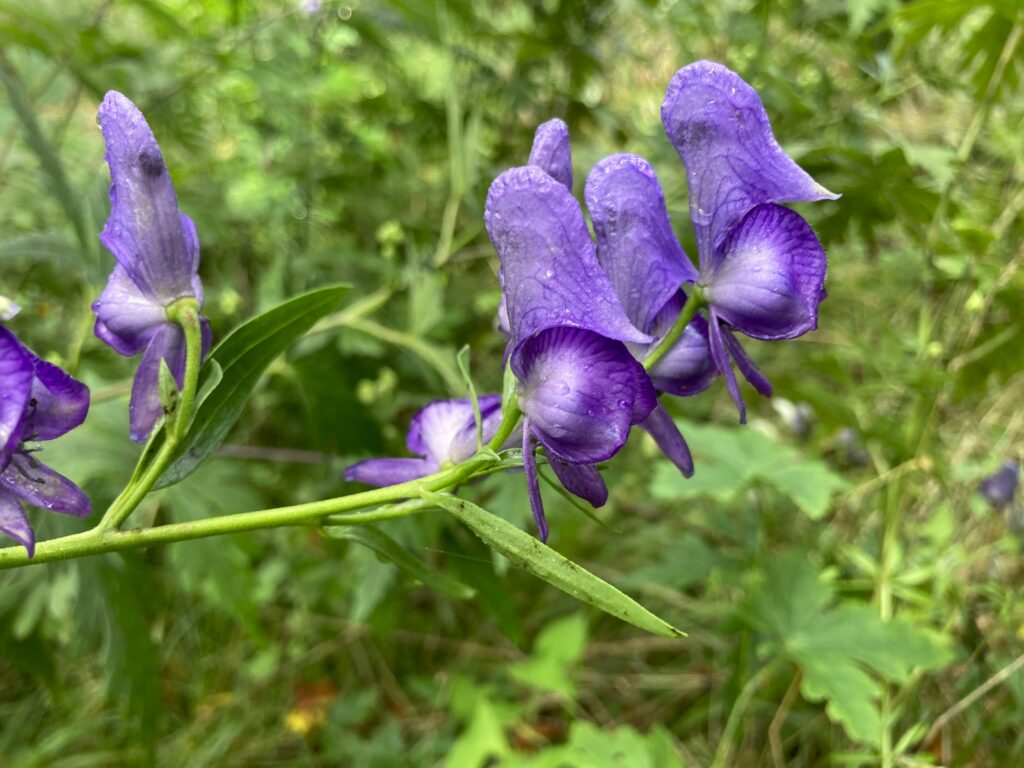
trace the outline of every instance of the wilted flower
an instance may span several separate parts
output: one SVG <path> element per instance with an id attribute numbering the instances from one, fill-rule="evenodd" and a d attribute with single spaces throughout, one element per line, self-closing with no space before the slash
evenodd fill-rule
<path id="1" fill-rule="evenodd" d="M 1017 462 L 1013 460 L 1007 460 L 1002 465 L 999 470 L 983 479 L 979 485 L 979 491 L 988 503 L 994 507 L 1000 508 L 1009 505 L 1014 498 L 1019 482 L 1020 468 Z"/>
<path id="2" fill-rule="evenodd" d="M 607 498 L 607 488 L 594 465 L 613 456 L 625 443 L 631 426 L 645 420 L 657 404 L 654 389 L 641 365 L 632 356 L 624 343 L 647 344 L 652 339 L 632 326 L 600 265 L 580 207 L 567 187 L 564 163 L 548 169 L 531 166 L 509 169 L 490 185 L 484 219 L 491 239 L 499 255 L 510 337 L 510 363 L 519 382 L 518 395 L 524 416 L 523 449 L 531 506 L 542 540 L 549 534 L 541 501 L 533 441 L 540 441 L 557 476 L 569 491 L 599 507 Z M 566 144 L 564 150 L 547 148 L 545 157 L 568 157 L 567 135 L 554 142 Z"/>
<path id="3" fill-rule="evenodd" d="M 192 298 L 202 307 L 203 289 L 198 275 L 199 241 L 195 225 L 189 217 L 179 211 L 174 187 L 159 147 L 146 120 L 136 106 L 122 94 L 111 91 L 105 96 L 98 115 L 106 146 L 106 158 L 111 174 L 111 213 L 99 238 L 118 261 L 102 294 L 92 307 L 96 317 L 95 334 L 121 355 L 132 356 L 144 352 L 135 376 L 130 406 L 132 440 L 144 441 L 163 411 L 159 391 L 160 360 L 164 358 L 179 387 L 183 385 L 186 351 L 185 334 L 179 325 L 168 320 L 167 308 L 179 299 Z M 209 326 L 204 317 L 202 324 L 204 353 L 210 342 Z"/>
<path id="4" fill-rule="evenodd" d="M 360 482 L 375 486 L 387 486 L 416 479 L 436 472 L 446 466 L 459 463 L 471 457 L 476 451 L 477 430 L 472 402 L 467 399 L 433 401 L 414 415 L 407 436 L 407 448 L 422 458 L 378 458 L 365 460 L 346 469 L 345 479 L 352 482 Z M 495 435 L 501 420 L 500 395 L 483 395 L 478 400 L 482 422 L 483 441 L 487 442 Z"/>
<path id="5" fill-rule="evenodd" d="M 12 332 L 0 325 L 0 532 L 24 546 L 32 558 L 36 540 L 21 503 L 81 517 L 87 517 L 91 511 L 90 501 L 80 489 L 69 480 L 38 461 L 35 455 L 40 449 L 28 444 L 51 440 L 61 436 L 83 422 L 89 408 L 89 389 L 54 365 L 40 359 L 22 345 Z"/>

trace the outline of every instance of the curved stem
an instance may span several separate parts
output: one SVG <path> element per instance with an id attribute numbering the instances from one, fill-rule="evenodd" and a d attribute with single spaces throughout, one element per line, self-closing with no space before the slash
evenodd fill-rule
<path id="1" fill-rule="evenodd" d="M 653 351 L 644 359 L 642 365 L 649 372 L 671 349 L 700 309 L 706 304 L 699 286 L 693 286 L 693 289 L 687 298 L 685 305 L 671 328 L 657 343 Z"/>

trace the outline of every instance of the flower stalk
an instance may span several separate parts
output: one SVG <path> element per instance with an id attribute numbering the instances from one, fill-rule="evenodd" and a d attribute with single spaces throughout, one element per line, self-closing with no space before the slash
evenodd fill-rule
<path id="1" fill-rule="evenodd" d="M 699 286 L 694 285 L 682 310 L 670 329 L 659 341 L 654 349 L 642 362 L 644 369 L 649 371 L 669 352 L 698 312 L 705 304 L 704 299 Z"/>

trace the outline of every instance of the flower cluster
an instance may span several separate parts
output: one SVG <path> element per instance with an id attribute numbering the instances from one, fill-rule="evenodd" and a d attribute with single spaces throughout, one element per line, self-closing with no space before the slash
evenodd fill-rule
<path id="1" fill-rule="evenodd" d="M 780 203 L 838 198 L 813 180 L 778 146 L 759 95 L 737 74 L 714 62 L 695 62 L 675 74 L 662 105 L 662 123 L 686 170 L 699 260 L 695 268 L 673 233 L 662 191 L 651 165 L 638 155 L 617 154 L 600 161 L 589 174 L 584 192 L 597 242 L 592 238 L 581 207 L 572 194 L 572 167 L 568 128 L 560 119 L 539 126 L 527 165 L 504 171 L 490 186 L 483 218 L 499 258 L 502 293 L 498 327 L 508 336 L 507 358 L 518 383 L 518 404 L 524 417 L 521 437 L 532 510 L 542 539 L 547 535 L 534 449 L 539 442 L 552 469 L 567 490 L 599 507 L 609 494 L 596 465 L 613 457 L 623 446 L 633 425 L 645 429 L 686 477 L 694 471 L 689 449 L 658 395 L 693 396 L 721 375 L 744 423 L 747 417 L 732 363 L 762 395 L 771 395 L 771 385 L 746 353 L 735 332 L 760 340 L 792 339 L 816 328 L 819 303 L 825 298 L 826 255 L 806 220 Z M 428 457 L 416 465 L 423 474 L 455 454 L 427 452 L 410 434 L 410 450 Z M 461 417 L 438 431 L 440 443 L 448 446 L 472 424 Z M 349 477 L 382 485 L 388 477 L 367 471 L 367 462 L 350 470 Z"/>
<path id="2" fill-rule="evenodd" d="M 35 536 L 21 503 L 85 518 L 92 512 L 89 500 L 75 484 L 40 462 L 36 456 L 40 448 L 31 444 L 52 440 L 63 435 L 83 422 L 89 409 L 89 389 L 54 365 L 40 359 L 22 344 L 9 329 L 0 326 L 0 532 L 24 546 L 31 558 L 35 547 Z"/>

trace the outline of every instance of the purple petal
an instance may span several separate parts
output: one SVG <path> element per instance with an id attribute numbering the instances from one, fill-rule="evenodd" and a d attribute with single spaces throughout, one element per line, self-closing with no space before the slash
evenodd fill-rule
<path id="1" fill-rule="evenodd" d="M 591 330 L 611 339 L 647 344 L 652 339 L 633 327 L 622 308 L 611 284 L 597 262 L 594 247 L 578 204 L 566 188 L 538 168 L 522 167 L 508 170 L 495 180 L 488 193 L 485 220 L 489 234 L 500 258 L 515 360 L 524 341 L 538 332 L 555 327 L 573 327 Z"/>
<path id="2" fill-rule="evenodd" d="M 528 165 L 540 168 L 558 182 L 562 184 L 571 192 L 572 186 L 572 173 L 571 152 L 568 127 L 564 121 L 554 118 L 542 124 L 536 129 L 531 152 L 528 161 Z"/>
<path id="3" fill-rule="evenodd" d="M 675 423 L 660 402 L 647 418 L 638 425 L 649 433 L 662 451 L 676 466 L 686 478 L 692 477 L 694 470 L 693 459 L 687 444 Z"/>
<path id="4" fill-rule="evenodd" d="M 12 332 L 0 325 L 0 469 L 5 468 L 13 452 L 21 442 L 24 425 L 33 382 L 33 370 L 32 357 Z"/>
<path id="5" fill-rule="evenodd" d="M 439 466 L 449 462 L 457 463 L 471 456 L 476 451 L 476 436 L 475 419 L 471 401 L 467 398 L 431 402 L 413 416 L 407 437 L 407 446 L 412 453 L 428 458 Z M 494 435 L 500 422 L 501 395 L 483 395 L 479 399 L 485 441 Z"/>
<path id="6" fill-rule="evenodd" d="M 789 157 L 776 142 L 766 113 L 758 93 L 738 75 L 721 64 L 699 60 L 676 73 L 668 88 L 661 112 L 666 133 L 678 152 L 686 169 L 689 191 L 691 216 L 695 229 L 702 268 L 732 226 L 757 204 L 772 202 L 814 201 L 839 197 L 818 184 Z"/>
<path id="7" fill-rule="evenodd" d="M 732 366 L 729 354 L 724 346 L 721 329 L 715 310 L 711 308 L 710 312 L 709 333 L 709 341 L 713 360 L 725 379 L 727 390 L 737 406 L 739 412 L 741 425 L 746 423 L 746 410 Z"/>
<path id="8" fill-rule="evenodd" d="M 165 307 L 141 291 L 124 268 L 118 263 L 110 274 L 107 285 L 99 297 L 92 305 L 92 310 L 96 315 L 95 334 L 121 355 L 133 356 L 143 349 L 159 326 L 167 322 Z"/>
<path id="9" fill-rule="evenodd" d="M 811 228 L 799 214 L 778 205 L 762 205 L 754 208 L 733 228 L 717 253 L 704 280 L 704 296 L 722 318 L 749 336 L 768 340 L 795 338 L 817 327 L 818 306 L 825 296 L 824 284 L 826 269 L 825 253 Z"/>
<path id="10" fill-rule="evenodd" d="M 586 501 L 594 507 L 601 507 L 608 501 L 608 489 L 599 471 L 595 466 L 587 464 L 572 464 L 562 461 L 556 457 L 550 455 L 548 459 L 551 466 L 562 485 L 569 492 Z"/>
<path id="11" fill-rule="evenodd" d="M 549 535 L 549 529 L 546 519 L 539 484 L 539 478 L 536 460 L 532 426 L 527 418 L 523 420 L 522 447 L 524 470 L 527 481 L 529 499 L 532 513 L 538 529 L 538 535 L 542 542 L 546 542 Z"/>
<path id="12" fill-rule="evenodd" d="M 359 482 L 378 487 L 388 486 L 413 480 L 438 472 L 439 467 L 436 463 L 429 459 L 395 458 L 380 458 L 366 460 L 351 466 L 345 470 L 345 479 L 350 482 Z"/>
<path id="13" fill-rule="evenodd" d="M 1016 461 L 1007 459 L 1002 465 L 999 470 L 983 479 L 979 485 L 979 492 L 992 506 L 1001 507 L 1010 504 L 1015 496 L 1019 481 L 1020 469 Z"/>
<path id="14" fill-rule="evenodd" d="M 23 509 L 15 497 L 0 491 L 0 532 L 26 548 L 29 558 L 34 557 L 35 541 L 34 532 Z"/>
<path id="15" fill-rule="evenodd" d="M 178 325 L 167 323 L 156 330 L 144 352 L 135 375 L 129 409 L 131 426 L 131 439 L 137 442 L 145 442 L 157 421 L 163 414 L 163 407 L 160 399 L 159 384 L 160 360 L 164 358 L 180 389 L 183 384 L 186 350 L 184 333 Z"/>
<path id="16" fill-rule="evenodd" d="M 13 495 L 34 506 L 79 517 L 87 517 L 91 512 L 91 504 L 87 496 L 73 483 L 62 475 L 35 460 L 30 454 L 16 454 L 11 460 L 8 466 L 0 475 L 0 491 Z"/>
<path id="17" fill-rule="evenodd" d="M 619 154 L 604 159 L 594 167 L 587 179 L 585 197 L 597 237 L 597 254 L 601 266 L 608 275 L 631 322 L 642 331 L 652 334 L 654 321 L 659 312 L 678 292 L 683 282 L 696 282 L 697 274 L 672 231 L 661 188 L 650 164 L 637 155 Z"/>
<path id="18" fill-rule="evenodd" d="M 751 383 L 760 394 L 766 397 L 772 397 L 772 385 L 749 356 L 731 331 L 727 328 L 722 328 L 721 332 L 727 349 L 746 379 Z"/>
<path id="19" fill-rule="evenodd" d="M 657 389 L 678 396 L 692 396 L 706 389 L 717 375 L 718 370 L 710 354 L 707 322 L 699 315 L 694 317 L 671 349 L 648 372 Z M 687 299 L 681 291 L 663 307 L 654 320 L 653 333 L 660 339 L 672 327 Z M 656 342 L 642 349 L 633 347 L 634 355 L 643 360 L 656 346 Z"/>
<path id="20" fill-rule="evenodd" d="M 654 388 L 642 367 L 621 343 L 610 340 L 590 331 L 555 327 L 526 340 L 522 348 L 521 365 L 515 372 L 520 382 L 520 402 L 524 415 L 529 418 L 536 436 L 550 454 L 569 462 L 591 464 L 606 460 L 616 453 L 626 441 L 631 425 L 643 421 L 656 404 Z"/>
<path id="21" fill-rule="evenodd" d="M 34 377 L 32 385 L 30 405 L 23 432 L 23 439 L 35 441 L 51 440 L 64 434 L 81 424 L 85 419 L 89 409 L 90 394 L 87 386 L 51 363 L 35 358 L 34 363 Z"/>
<path id="22" fill-rule="evenodd" d="M 106 158 L 111 174 L 111 212 L 100 238 L 143 293 L 162 303 L 184 296 L 193 295 L 192 280 L 196 265 L 193 260 L 194 228 L 184 224 L 179 212 L 175 191 L 160 149 L 143 115 L 123 94 L 112 91 L 107 93 L 100 107 L 98 117 L 106 145 Z"/>

